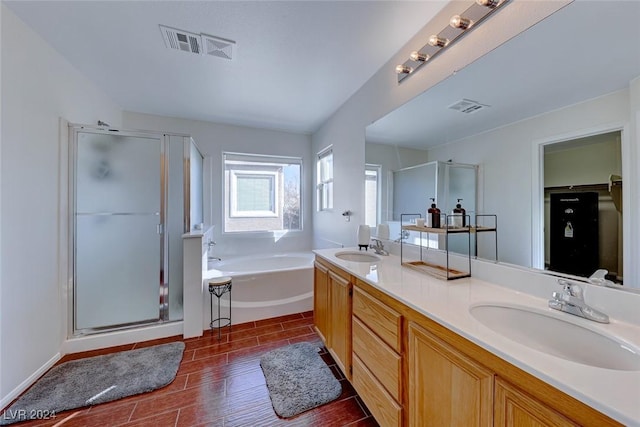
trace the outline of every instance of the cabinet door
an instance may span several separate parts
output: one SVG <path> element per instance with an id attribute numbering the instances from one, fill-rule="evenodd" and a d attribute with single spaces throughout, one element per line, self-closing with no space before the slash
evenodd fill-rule
<path id="1" fill-rule="evenodd" d="M 495 423 L 496 427 L 507 426 L 530 427 L 551 427 L 578 426 L 554 410 L 548 407 L 541 402 L 498 377 L 496 379 L 495 402 Z"/>
<path id="2" fill-rule="evenodd" d="M 325 344 L 328 345 L 327 339 L 329 335 L 328 329 L 329 325 L 328 317 L 329 299 L 328 274 L 328 269 L 323 265 L 316 262 L 314 265 L 314 321 L 318 334 Z"/>
<path id="3" fill-rule="evenodd" d="M 351 282 L 329 270 L 328 277 L 330 301 L 329 317 L 330 321 L 329 328 L 330 332 L 329 337 L 329 348 L 337 364 L 341 369 L 347 379 L 351 379 L 350 369 L 351 365 Z"/>
<path id="4" fill-rule="evenodd" d="M 408 397 L 409 425 L 414 426 L 428 425 L 439 426 L 491 426 L 493 422 L 493 373 L 458 351 L 417 324 L 409 322 L 408 360 Z"/>

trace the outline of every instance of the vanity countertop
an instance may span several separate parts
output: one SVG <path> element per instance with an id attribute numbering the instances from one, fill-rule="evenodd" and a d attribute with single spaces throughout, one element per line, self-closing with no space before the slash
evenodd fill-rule
<path id="1" fill-rule="evenodd" d="M 549 355 L 506 338 L 477 321 L 469 311 L 472 306 L 483 303 L 497 303 L 524 306 L 546 311 L 557 317 L 557 313 L 571 317 L 568 321 L 590 329 L 612 335 L 640 349 L 640 326 L 611 318 L 609 324 L 601 324 L 547 308 L 548 300 L 472 277 L 446 281 L 400 266 L 400 257 L 392 255 L 382 257 L 381 261 L 373 263 L 347 261 L 337 258 L 335 254 L 346 249 L 357 250 L 353 248 L 313 250 L 317 255 L 469 340 L 525 371 L 552 385 L 558 389 L 620 422 L 630 426 L 640 426 L 640 371 L 623 371 L 593 367 Z"/>

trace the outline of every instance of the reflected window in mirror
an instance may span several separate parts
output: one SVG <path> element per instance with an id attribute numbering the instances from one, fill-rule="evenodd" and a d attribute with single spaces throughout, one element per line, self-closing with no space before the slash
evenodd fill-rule
<path id="1" fill-rule="evenodd" d="M 375 228 L 380 221 L 380 200 L 381 184 L 380 180 L 381 170 L 381 165 L 365 164 L 365 224 Z"/>
<path id="2" fill-rule="evenodd" d="M 317 194 L 317 211 L 329 210 L 333 208 L 333 156 L 332 147 L 329 147 L 318 153 L 317 168 L 317 180 L 316 184 Z"/>

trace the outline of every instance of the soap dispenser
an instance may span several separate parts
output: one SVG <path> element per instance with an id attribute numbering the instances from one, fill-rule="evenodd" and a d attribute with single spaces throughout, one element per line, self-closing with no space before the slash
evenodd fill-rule
<path id="1" fill-rule="evenodd" d="M 432 202 L 431 206 L 427 212 L 427 226 L 433 228 L 440 228 L 440 216 L 441 212 L 439 208 L 438 209 L 435 202 L 435 198 L 429 198 Z"/>
<path id="2" fill-rule="evenodd" d="M 455 207 L 452 211 L 453 217 L 453 225 L 459 227 L 466 227 L 466 210 L 462 207 L 460 203 L 463 199 L 459 198 Z"/>

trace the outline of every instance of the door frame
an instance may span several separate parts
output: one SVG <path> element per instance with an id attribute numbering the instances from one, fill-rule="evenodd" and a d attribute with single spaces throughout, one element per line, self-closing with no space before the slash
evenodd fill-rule
<path id="1" fill-rule="evenodd" d="M 532 141 L 532 198 L 531 202 L 532 206 L 531 243 L 532 241 L 531 264 L 532 268 L 544 270 L 544 226 L 544 150 L 545 146 L 576 139 L 612 132 L 619 131 L 621 135 L 622 176 L 626 185 L 623 185 L 623 211 L 622 215 L 623 229 L 623 280 L 629 284 L 638 278 L 632 277 L 631 262 L 631 236 L 628 232 L 630 228 L 631 208 L 631 170 L 632 164 L 629 131 L 629 124 L 621 122 L 616 122 L 556 135 L 546 138 Z"/>

